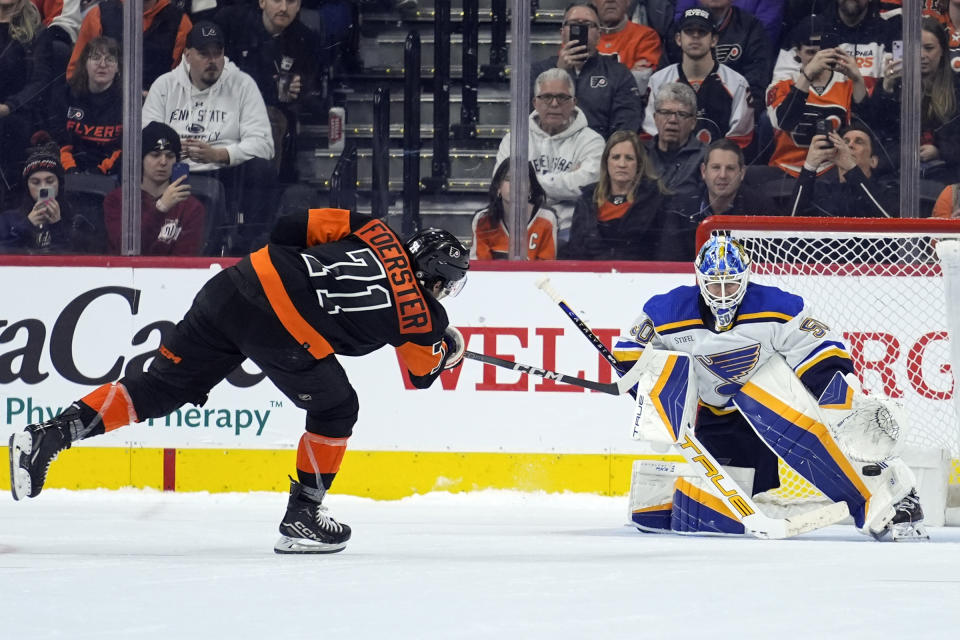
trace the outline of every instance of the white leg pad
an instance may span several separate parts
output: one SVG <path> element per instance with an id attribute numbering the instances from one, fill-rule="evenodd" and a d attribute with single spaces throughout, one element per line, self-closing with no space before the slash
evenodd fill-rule
<path id="1" fill-rule="evenodd" d="M 908 494 L 916 486 L 916 479 L 910 468 L 900 458 L 896 457 L 876 465 L 880 470 L 880 474 L 872 476 L 863 474 L 861 469 L 860 475 L 864 483 L 871 492 L 871 497 L 866 506 L 864 525 L 860 528 L 861 532 L 870 535 L 877 535 L 882 533 L 895 514 L 894 506 Z M 862 468 L 870 468 L 869 465 Z"/>

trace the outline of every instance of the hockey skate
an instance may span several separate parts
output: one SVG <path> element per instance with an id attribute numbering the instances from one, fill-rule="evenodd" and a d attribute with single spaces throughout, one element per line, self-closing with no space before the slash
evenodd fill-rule
<path id="1" fill-rule="evenodd" d="M 281 538 L 275 543 L 274 552 L 281 554 L 314 554 L 333 553 L 343 550 L 351 536 L 351 530 L 349 526 L 338 522 L 327 513 L 326 507 L 306 497 L 301 484 L 291 479 L 290 495 L 286 513 L 279 527 Z"/>
<path id="2" fill-rule="evenodd" d="M 49 466 L 61 451 L 70 448 L 76 434 L 80 433 L 83 425 L 79 408 L 75 403 L 56 417 L 41 424 L 29 425 L 22 431 L 13 434 L 9 440 L 10 479 L 12 496 L 16 500 L 26 497 L 36 497 L 41 491 L 46 479 Z"/>
<path id="3" fill-rule="evenodd" d="M 891 540 L 896 542 L 909 541 L 922 541 L 929 540 L 929 536 L 923 523 L 923 512 L 916 489 L 912 489 L 908 495 L 903 498 L 894 506 L 895 514 L 884 530 L 873 536 L 879 540 L 884 539 L 889 532 Z"/>

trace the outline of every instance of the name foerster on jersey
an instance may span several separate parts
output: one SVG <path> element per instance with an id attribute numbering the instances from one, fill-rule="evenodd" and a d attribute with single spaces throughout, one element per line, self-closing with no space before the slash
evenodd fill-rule
<path id="1" fill-rule="evenodd" d="M 695 356 L 698 362 L 712 374 L 726 383 L 715 388 L 716 392 L 721 395 L 733 395 L 742 385 L 748 376 L 754 369 L 759 359 L 761 345 L 758 343 L 716 354 Z"/>

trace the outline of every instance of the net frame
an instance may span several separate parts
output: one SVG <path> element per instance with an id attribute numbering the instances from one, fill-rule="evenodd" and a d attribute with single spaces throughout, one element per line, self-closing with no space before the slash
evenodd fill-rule
<path id="1" fill-rule="evenodd" d="M 865 390 L 901 398 L 911 419 L 904 439 L 910 447 L 947 449 L 954 460 L 951 484 L 960 484 L 960 385 L 956 380 L 959 359 L 949 346 L 950 316 L 960 316 L 947 298 L 942 267 L 935 248 L 940 241 L 955 240 L 960 247 L 960 219 L 879 219 L 748 216 L 713 216 L 702 222 L 697 231 L 697 248 L 713 234 L 722 231 L 742 242 L 753 260 L 751 281 L 776 286 L 803 297 L 820 319 L 840 334 L 851 351 Z M 795 499 L 814 496 L 817 492 L 800 479 L 782 473 L 782 493 Z"/>

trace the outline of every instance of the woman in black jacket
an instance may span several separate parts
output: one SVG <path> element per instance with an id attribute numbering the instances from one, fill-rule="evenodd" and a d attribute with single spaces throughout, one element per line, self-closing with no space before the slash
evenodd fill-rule
<path id="1" fill-rule="evenodd" d="M 661 209 L 665 201 L 666 189 L 653 167 L 635 132 L 621 130 L 613 133 L 608 140 L 601 158 L 600 177 L 596 184 L 585 188 L 575 208 L 571 225 L 570 240 L 562 257 L 568 259 L 597 260 L 655 260 L 659 258 L 659 244 L 663 221 Z"/>
<path id="2" fill-rule="evenodd" d="M 50 63 L 50 42 L 42 25 L 39 12 L 30 0 L 15 0 L 0 5 L 0 201 L 8 192 L 16 190 L 31 133 L 42 119 L 42 110 L 38 106 L 49 86 L 52 74 Z"/>
<path id="3" fill-rule="evenodd" d="M 61 161 L 64 171 L 108 175 L 118 174 L 121 164 L 123 100 L 120 63 L 121 54 L 119 44 L 111 37 L 98 37 L 89 41 L 81 52 L 75 72 L 69 83 L 55 92 L 49 116 L 49 130 L 60 145 Z"/>

